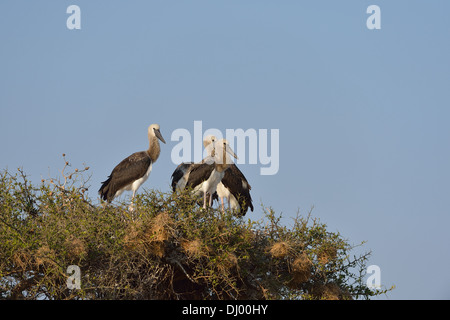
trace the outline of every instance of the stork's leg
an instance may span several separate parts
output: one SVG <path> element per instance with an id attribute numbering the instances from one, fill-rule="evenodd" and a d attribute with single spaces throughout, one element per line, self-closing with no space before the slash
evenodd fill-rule
<path id="1" fill-rule="evenodd" d="M 133 190 L 133 192 L 129 208 L 128 208 L 131 213 L 134 209 L 133 201 L 135 196 L 136 190 Z"/>
<path id="2" fill-rule="evenodd" d="M 209 207 L 212 207 L 212 198 L 213 198 L 211 193 L 210 195 L 209 193 Z"/>
<path id="3" fill-rule="evenodd" d="M 206 209 L 206 192 L 204 192 L 204 199 L 203 204 L 203 208 Z"/>
<path id="4" fill-rule="evenodd" d="M 224 214 L 225 209 L 224 208 L 224 197 L 221 197 L 221 205 L 222 211 Z"/>

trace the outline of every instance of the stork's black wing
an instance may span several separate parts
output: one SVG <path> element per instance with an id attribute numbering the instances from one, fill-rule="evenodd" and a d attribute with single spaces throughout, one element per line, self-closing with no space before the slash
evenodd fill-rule
<path id="1" fill-rule="evenodd" d="M 146 151 L 134 153 L 120 162 L 113 170 L 107 180 L 103 182 L 101 188 L 99 189 L 99 193 L 102 199 L 111 202 L 113 199 L 117 191 L 139 179 L 145 175 L 152 162 Z"/>
<path id="2" fill-rule="evenodd" d="M 193 164 L 190 168 L 188 180 L 186 186 L 191 188 L 195 188 L 195 187 L 203 182 L 208 179 L 215 168 L 214 164 L 201 163 L 199 164 Z"/>
<path id="3" fill-rule="evenodd" d="M 176 187 L 180 179 L 182 179 L 193 163 L 192 162 L 188 162 L 186 163 L 182 163 L 179 165 L 177 167 L 174 171 L 171 177 L 172 179 L 172 184 L 171 182 L 172 189 L 175 193 L 176 189 Z"/>
<path id="4" fill-rule="evenodd" d="M 225 172 L 225 174 L 221 182 L 239 202 L 241 209 L 241 214 L 245 215 L 249 206 L 252 212 L 254 210 L 250 193 L 251 187 L 243 174 L 235 164 L 232 164 Z"/>

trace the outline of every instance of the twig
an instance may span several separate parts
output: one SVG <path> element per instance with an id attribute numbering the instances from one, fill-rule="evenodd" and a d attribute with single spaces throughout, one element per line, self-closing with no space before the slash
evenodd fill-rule
<path id="1" fill-rule="evenodd" d="M 196 281 L 191 278 L 179 261 L 175 259 L 172 258 L 168 260 L 169 262 L 177 264 L 178 266 L 183 272 L 189 280 L 193 283 L 197 283 Z"/>

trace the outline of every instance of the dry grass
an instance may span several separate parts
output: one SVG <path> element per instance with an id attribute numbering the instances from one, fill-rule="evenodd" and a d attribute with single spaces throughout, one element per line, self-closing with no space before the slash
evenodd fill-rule
<path id="1" fill-rule="evenodd" d="M 11 261 L 14 265 L 16 267 L 20 270 L 24 270 L 28 264 L 28 261 L 29 263 L 31 257 L 30 256 L 26 251 L 22 250 L 17 250 L 13 255 Z"/>
<path id="2" fill-rule="evenodd" d="M 47 266 L 51 265 L 55 263 L 54 261 L 56 254 L 54 250 L 52 249 L 47 245 L 43 245 L 36 251 L 35 256 L 35 261 L 38 266 Z"/>

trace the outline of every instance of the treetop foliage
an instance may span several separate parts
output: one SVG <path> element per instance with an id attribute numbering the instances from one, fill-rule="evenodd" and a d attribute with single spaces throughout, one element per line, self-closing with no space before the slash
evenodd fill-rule
<path id="1" fill-rule="evenodd" d="M 10 299 L 362 299 L 384 293 L 388 290 L 373 291 L 367 288 L 363 280 L 369 253 L 354 257 L 350 253 L 354 247 L 339 234 L 327 231 L 326 226 L 309 213 L 305 216 L 297 215 L 291 227 L 284 226 L 273 209 L 263 207 L 264 218 L 256 221 L 211 208 L 206 211 L 188 193 L 165 193 L 155 190 L 145 190 L 135 197 L 133 212 L 128 211 L 128 203 L 101 204 L 88 198 L 86 168 L 69 172 L 70 165 L 66 160 L 61 179 L 43 179 L 39 185 L 33 185 L 20 168 L 14 175 L 6 170 L 0 172 L 0 297 Z M 80 269 L 81 289 L 69 289 L 67 267 L 76 264 Z"/>

